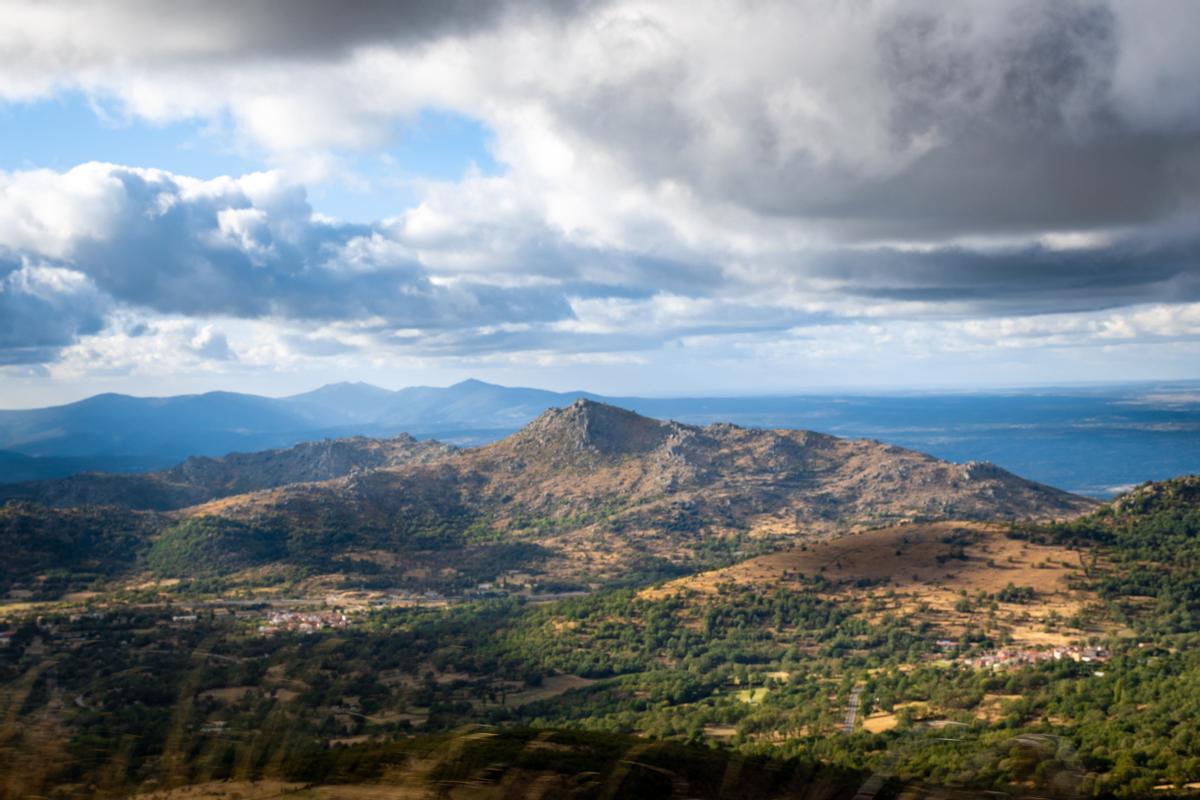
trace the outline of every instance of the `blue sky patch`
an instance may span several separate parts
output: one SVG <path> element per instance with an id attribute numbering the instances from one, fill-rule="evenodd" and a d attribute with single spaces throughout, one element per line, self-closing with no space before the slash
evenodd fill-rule
<path id="1" fill-rule="evenodd" d="M 88 161 L 101 161 L 128 166 L 161 169 L 207 180 L 226 174 L 235 176 L 272 167 L 267 157 L 236 141 L 228 118 L 190 120 L 163 124 L 149 122 L 88 98 L 81 92 L 68 92 L 46 100 L 24 103 L 0 103 L 0 169 L 11 171 L 45 168 L 61 172 Z M 414 205 L 420 199 L 412 184 L 424 180 L 455 181 L 473 167 L 488 176 L 502 171 L 490 152 L 491 130 L 479 121 L 447 110 L 425 109 L 413 119 L 398 124 L 393 145 L 381 153 L 341 155 L 350 174 L 347 178 L 309 187 L 309 197 L 316 211 L 352 222 L 368 222 L 392 215 Z"/>
<path id="2" fill-rule="evenodd" d="M 103 161 L 128 166 L 163 169 L 174 173 L 207 179 L 223 175 L 237 175 L 263 168 L 262 164 L 237 151 L 230 143 L 227 121 L 191 120 L 166 124 L 154 124 L 90 102 L 81 92 L 71 92 L 37 102 L 0 104 L 0 168 L 9 171 L 44 168 L 62 172 L 87 161 Z"/>

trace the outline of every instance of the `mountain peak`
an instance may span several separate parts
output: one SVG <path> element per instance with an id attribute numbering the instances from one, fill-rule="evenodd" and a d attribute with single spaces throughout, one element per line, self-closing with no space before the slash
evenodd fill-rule
<path id="1" fill-rule="evenodd" d="M 447 387 L 452 390 L 487 389 L 504 388 L 473 378 L 469 378 Z"/>
<path id="2" fill-rule="evenodd" d="M 602 428 L 616 426 L 623 428 L 630 426 L 641 427 L 651 426 L 657 428 L 665 427 L 667 422 L 643 416 L 633 411 L 584 397 L 579 397 L 565 407 L 549 409 L 533 422 L 543 419 L 552 420 L 560 424 L 570 424 L 586 426 L 590 430 L 598 426 Z"/>
<path id="3" fill-rule="evenodd" d="M 393 392 L 366 382 L 358 381 L 343 381 L 325 384 L 313 390 L 296 395 L 292 395 L 289 399 L 294 399 L 326 395 L 353 393 L 368 395 L 391 395 Z"/>
<path id="4" fill-rule="evenodd" d="M 534 449 L 544 452 L 547 457 L 561 458 L 588 452 L 609 455 L 624 455 L 648 452 L 658 446 L 670 435 L 672 424 L 643 416 L 632 411 L 585 398 L 579 398 L 566 407 L 549 409 L 510 439 L 521 449 Z"/>

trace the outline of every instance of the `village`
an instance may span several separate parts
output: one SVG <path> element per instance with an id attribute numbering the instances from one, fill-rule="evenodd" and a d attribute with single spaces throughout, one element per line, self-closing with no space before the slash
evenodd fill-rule
<path id="1" fill-rule="evenodd" d="M 71 604 L 28 601 L 8 606 L 9 614 L 0 619 L 0 649 L 8 649 L 22 620 L 35 620 L 48 632 L 55 632 L 62 622 L 73 624 L 85 620 L 100 621 L 113 614 L 146 613 L 158 616 L 154 624 L 161 628 L 184 629 L 223 618 L 247 624 L 254 633 L 264 636 L 286 633 L 310 633 L 348 628 L 360 613 L 391 608 L 447 608 L 471 600 L 483 600 L 519 594 L 534 603 L 543 603 L 579 595 L 584 592 L 534 593 L 531 578 L 512 572 L 495 583 L 482 583 L 453 596 L 432 590 L 342 590 L 311 597 L 219 597 L 180 602 L 169 601 L 125 604 L 94 604 L 90 599 L 83 604 Z M 64 643 L 74 650 L 95 640 L 82 633 L 75 632 L 65 636 Z"/>
<path id="2" fill-rule="evenodd" d="M 1071 661 L 1085 663 L 1101 663 L 1108 660 L 1110 654 L 1102 647 L 1067 645 L 1045 649 L 1023 648 L 1005 648 L 972 657 L 963 657 L 960 662 L 973 668 L 1000 670 L 1015 667 L 1052 661 Z"/>
<path id="3" fill-rule="evenodd" d="M 340 629 L 349 626 L 350 619 L 343 611 L 272 611 L 268 613 L 265 623 L 258 626 L 259 633 L 268 635 L 283 632 L 313 633 L 326 629 Z"/>

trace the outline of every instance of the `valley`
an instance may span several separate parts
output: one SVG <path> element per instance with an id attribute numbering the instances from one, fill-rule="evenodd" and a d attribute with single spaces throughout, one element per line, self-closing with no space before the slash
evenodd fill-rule
<path id="1" fill-rule="evenodd" d="M 262 791 L 323 798 L 342 791 L 397 796 L 736 796 L 737 764 L 757 758 L 762 780 L 797 781 L 821 797 L 850 797 L 871 780 L 890 793 L 1023 785 L 1033 790 L 1133 795 L 1150 785 L 1189 783 L 1194 773 L 1191 746 L 1145 740 L 1143 761 L 1128 764 L 1118 743 L 1123 727 L 1193 714 L 1200 588 L 1192 577 L 1200 498 L 1195 479 L 1151 485 L 1104 506 L 981 464 L 956 465 L 888 445 L 798 431 L 681 425 L 581 400 L 492 445 L 465 450 L 403 440 L 251 455 L 193 470 L 237 488 L 249 473 L 303 478 L 176 508 L 154 508 L 139 478 L 31 485 L 0 510 L 0 537 L 9 556 L 0 631 L 0 796 L 21 797 L 54 786 L 58 796 L 251 797 Z M 630 768 L 618 754 L 669 748 L 675 766 Z M 299 452 L 365 454 L 336 462 L 334 478 L 315 475 Z M 106 505 L 64 505 L 63 498 L 105 493 Z M 582 770 L 595 779 L 562 783 Z M 39 770 L 15 769 L 35 757 Z"/>
<path id="2" fill-rule="evenodd" d="M 0 800 L 1200 800 L 1200 57 L 1200 0 L 802 0 L 490 0 L 0 0 Z"/>

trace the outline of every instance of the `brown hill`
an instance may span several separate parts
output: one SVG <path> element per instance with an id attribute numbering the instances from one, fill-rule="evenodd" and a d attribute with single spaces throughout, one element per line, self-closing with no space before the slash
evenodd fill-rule
<path id="1" fill-rule="evenodd" d="M 142 474 L 88 473 L 63 478 L 0 486 L 0 503 L 12 499 L 26 500 L 53 507 L 70 507 L 104 505 L 146 510 L 166 510 L 183 508 L 218 498 L 298 483 L 330 480 L 359 471 L 431 461 L 448 457 L 456 451 L 454 447 L 435 441 L 419 441 L 405 433 L 390 439 L 374 439 L 362 437 L 306 442 L 289 448 L 247 453 L 234 453 L 220 458 L 194 457 L 166 470 Z"/>
<path id="2" fill-rule="evenodd" d="M 462 468 L 482 473 L 525 501 L 541 504 L 543 493 L 576 498 L 620 497 L 649 502 L 687 497 L 712 508 L 730 506 L 730 513 L 742 523 L 769 513 L 798 524 L 860 525 L 876 517 L 1055 518 L 1070 516 L 1093 507 L 1090 501 L 1023 479 L 987 463 L 952 464 L 927 455 L 869 440 L 848 440 L 809 431 L 748 429 L 722 423 L 701 427 L 651 419 L 608 405 L 581 399 L 568 408 L 548 411 L 516 435 L 463 455 Z M 507 474 L 519 474 L 521 479 L 508 486 Z"/>
<path id="3" fill-rule="evenodd" d="M 1069 546 L 1009 538 L 1007 526 L 975 522 L 944 521 L 909 524 L 873 530 L 751 558 L 731 566 L 691 575 L 642 591 L 641 596 L 655 600 L 680 595 L 702 605 L 728 585 L 750 586 L 765 595 L 783 587 L 799 592 L 811 588 L 813 579 L 823 579 L 822 595 L 839 602 L 867 602 L 875 619 L 885 614 L 919 619 L 935 627 L 939 637 L 957 639 L 967 632 L 991 626 L 1014 646 L 1067 645 L 1080 631 L 1056 627 L 1052 621 L 1073 618 L 1099 599 L 1094 590 L 1086 587 L 1088 571 L 1110 567 L 1093 552 L 1087 553 Z M 1005 593 L 1006 587 L 1020 587 L 1029 594 Z M 979 602 L 979 593 L 989 596 L 989 602 Z M 1113 624 L 1105 623 L 1104 631 L 1116 630 Z M 990 598 L 997 598 L 996 608 L 991 607 Z"/>
<path id="4" fill-rule="evenodd" d="M 651 419 L 611 406 L 581 399 L 568 408 L 548 411 L 523 430 L 499 442 L 439 460 L 362 472 L 332 480 L 224 498 L 181 512 L 190 519 L 212 518 L 268 531 L 304 531 L 306 542 L 334 542 L 344 552 L 365 558 L 383 551 L 398 569 L 412 566 L 395 553 L 422 549 L 438 551 L 437 568 L 453 572 L 456 552 L 496 542 L 537 544 L 544 560 L 541 566 L 553 576 L 594 583 L 658 561 L 692 565 L 717 542 L 733 551 L 758 538 L 816 539 L 856 529 L 913 519 L 1047 519 L 1072 517 L 1095 507 L 1091 501 L 1025 480 L 989 464 L 958 465 L 874 441 L 843 439 L 806 431 L 745 429 L 725 424 L 699 427 Z"/>

